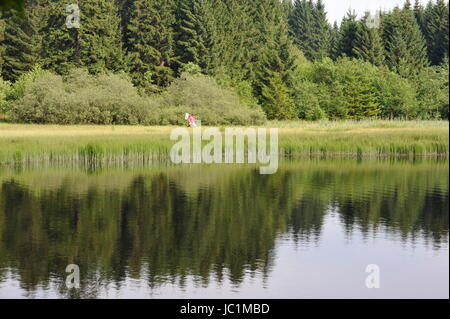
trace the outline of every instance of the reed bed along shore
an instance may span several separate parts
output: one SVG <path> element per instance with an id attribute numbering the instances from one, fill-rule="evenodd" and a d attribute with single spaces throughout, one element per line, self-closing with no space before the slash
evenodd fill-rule
<path id="1" fill-rule="evenodd" d="M 98 164 L 143 164 L 168 160 L 171 147 L 175 144 L 169 138 L 172 127 L 116 126 L 70 125 L 35 125 L 0 123 L 0 164 L 5 165 L 19 164 L 28 165 L 60 163 L 59 164 L 81 163 L 88 166 Z M 449 147 L 449 123 L 442 121 L 347 121 L 343 122 L 270 122 L 265 126 L 279 128 L 279 144 L 280 152 L 283 157 L 300 156 L 310 156 L 331 157 L 335 156 L 354 157 L 411 157 L 428 156 L 448 157 Z"/>

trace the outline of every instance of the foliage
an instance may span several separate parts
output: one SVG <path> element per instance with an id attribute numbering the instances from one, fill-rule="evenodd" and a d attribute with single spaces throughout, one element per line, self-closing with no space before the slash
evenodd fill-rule
<path id="1" fill-rule="evenodd" d="M 173 25 L 175 21 L 173 1 L 162 0 L 154 1 L 139 0 L 133 2 L 130 18 L 128 26 L 127 40 L 126 44 L 130 60 L 131 72 L 135 84 L 145 88 L 149 91 L 149 86 L 154 85 L 158 88 L 167 86 L 173 78 L 173 69 L 170 68 L 175 59 L 175 50 Z M 146 75 L 148 75 L 150 82 L 146 81 Z"/>
<path id="2" fill-rule="evenodd" d="M 448 120 L 449 106 L 449 65 L 447 61 L 443 66 L 434 66 L 423 70 L 416 78 L 415 83 L 417 90 L 418 111 L 420 118 L 430 119 L 441 118 Z"/>
<path id="3" fill-rule="evenodd" d="M 0 80 L 0 114 L 6 113 L 8 104 L 7 97 L 8 94 L 10 90 L 10 84 L 8 81 L 4 81 L 1 77 Z"/>
<path id="4" fill-rule="evenodd" d="M 156 125 L 185 125 L 184 114 L 187 113 L 193 114 L 205 125 L 243 125 L 260 124 L 265 121 L 265 116 L 258 106 L 251 106 L 243 104 L 237 94 L 230 90 L 220 87 L 215 80 L 207 76 L 203 75 L 182 74 L 180 78 L 175 80 L 161 96 L 152 100 L 151 105 L 151 110 L 145 123 Z"/>
<path id="5" fill-rule="evenodd" d="M 35 78 L 34 81 L 25 86 L 24 95 L 12 104 L 10 114 L 12 119 L 19 122 L 34 123 L 85 124 L 138 124 L 144 120 L 146 109 L 145 100 L 139 95 L 128 79 L 119 75 L 105 74 L 97 76 L 89 75 L 86 70 L 74 69 L 65 77 L 54 74 L 44 74 Z"/>
<path id="6" fill-rule="evenodd" d="M 335 62 L 328 60 L 304 66 L 297 74 L 297 81 L 294 92 L 296 106 L 300 118 L 311 119 L 307 112 L 312 109 L 321 114 L 320 110 L 324 111 L 329 119 L 356 119 L 382 117 L 387 118 L 417 118 L 425 115 L 417 113 L 416 91 L 414 86 L 409 80 L 405 79 L 394 73 L 382 68 L 378 68 L 371 64 L 360 60 L 345 58 L 341 58 Z"/>

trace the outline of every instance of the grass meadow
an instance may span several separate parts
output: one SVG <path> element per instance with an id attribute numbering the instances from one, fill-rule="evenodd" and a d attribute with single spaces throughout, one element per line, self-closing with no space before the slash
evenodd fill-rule
<path id="1" fill-rule="evenodd" d="M 0 123 L 0 164 L 5 165 L 69 162 L 90 164 L 95 163 L 144 163 L 167 159 L 171 148 L 174 142 L 170 141 L 170 132 L 175 127 L 117 126 L 72 125 L 71 126 L 55 125 L 41 125 Z M 312 156 L 331 157 L 335 156 L 358 157 L 383 157 L 390 156 L 403 157 L 434 156 L 447 157 L 449 148 L 449 123 L 445 121 L 349 121 L 300 122 L 269 122 L 264 126 L 279 128 L 279 143 L 280 151 L 283 156 Z"/>

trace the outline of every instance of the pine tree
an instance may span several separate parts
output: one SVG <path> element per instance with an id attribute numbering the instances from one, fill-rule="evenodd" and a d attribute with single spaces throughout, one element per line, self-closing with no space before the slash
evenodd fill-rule
<path id="1" fill-rule="evenodd" d="M 262 88 L 261 97 L 264 102 L 263 107 L 269 120 L 287 120 L 295 118 L 295 107 L 293 101 L 285 84 L 284 84 L 280 74 L 274 72 L 268 79 L 268 83 Z"/>
<path id="2" fill-rule="evenodd" d="M 261 0 L 256 7 L 255 16 L 255 22 L 259 29 L 259 34 L 263 37 L 265 42 L 260 48 L 258 54 L 260 57 L 258 64 L 257 74 L 254 84 L 256 96 L 260 97 L 259 100 L 269 119 L 286 119 L 293 118 L 295 114 L 294 106 L 290 96 L 289 89 L 292 85 L 292 79 L 293 73 L 296 67 L 295 62 L 295 57 L 293 53 L 293 46 L 287 34 L 287 23 L 283 17 L 283 10 L 278 0 Z"/>
<path id="3" fill-rule="evenodd" d="M 324 4 L 323 4 L 322 0 L 318 0 L 314 8 L 313 14 L 314 18 L 314 32 L 312 36 L 314 46 L 313 60 L 320 60 L 324 58 L 329 56 L 330 49 L 331 33 L 331 29 L 329 23 L 328 23 Z"/>
<path id="4" fill-rule="evenodd" d="M 67 5 L 72 4 L 74 0 L 60 0 L 52 3 L 52 9 L 48 24 L 45 31 L 45 41 L 46 45 L 45 56 L 45 66 L 59 73 L 67 73 L 70 68 L 75 66 L 80 67 L 85 67 L 92 73 L 97 73 L 104 72 L 108 70 L 117 71 L 125 68 L 125 63 L 121 39 L 122 41 L 119 12 L 115 0 L 84 0 L 79 2 L 80 14 L 80 28 L 68 28 L 66 25 L 66 19 L 69 13 L 66 12 Z"/>
<path id="5" fill-rule="evenodd" d="M 214 11 L 220 7 L 222 2 L 217 0 L 181 0 L 179 3 L 179 21 L 177 41 L 178 53 L 180 57 L 180 62 L 185 63 L 192 62 L 200 66 L 205 73 L 214 74 L 215 69 L 219 68 L 220 62 L 220 45 L 217 25 Z"/>
<path id="6" fill-rule="evenodd" d="M 294 8 L 289 19 L 290 32 L 295 44 L 298 46 L 309 60 L 313 60 L 315 55 L 314 52 L 313 34 L 314 32 L 314 8 L 312 2 L 305 0 L 295 0 L 294 4 Z"/>
<path id="7" fill-rule="evenodd" d="M 356 57 L 369 62 L 377 66 L 382 66 L 384 63 L 384 48 L 382 38 L 380 34 L 380 30 L 377 28 L 372 28 L 366 23 L 370 13 L 366 13 L 365 17 L 359 23 L 359 27 L 357 28 L 356 37 L 354 44 L 353 52 Z"/>
<path id="8" fill-rule="evenodd" d="M 356 18 L 358 17 L 355 12 L 349 10 L 343 20 L 341 24 L 340 31 L 337 48 L 338 56 L 355 57 L 354 49 L 356 44 L 356 36 L 358 32 L 358 29 L 360 25 Z"/>
<path id="9" fill-rule="evenodd" d="M 344 106 L 348 111 L 348 115 L 351 119 L 355 119 L 372 118 L 377 116 L 380 112 L 380 106 L 377 101 L 377 97 L 371 86 L 367 85 L 367 81 L 363 81 L 357 78 L 351 78 L 347 83 L 345 93 Z"/>
<path id="10" fill-rule="evenodd" d="M 436 4 L 429 10 L 428 8 L 425 23 L 425 30 L 427 41 L 428 53 L 430 61 L 433 65 L 439 65 L 444 61 L 445 57 L 449 57 L 449 10 L 448 3 L 446 4 L 444 0 L 438 0 Z"/>
<path id="11" fill-rule="evenodd" d="M 128 27 L 127 41 L 128 52 L 132 77 L 136 85 L 143 86 L 150 86 L 146 79 L 151 79 L 151 82 L 158 87 L 166 86 L 171 80 L 173 75 L 172 65 L 175 60 L 174 51 L 174 37 L 173 24 L 175 23 L 174 4 L 173 0 L 156 0 L 152 1 L 142 0 L 137 0 L 133 2 Z"/>
<path id="12" fill-rule="evenodd" d="M 25 5 L 23 14 L 19 14 L 16 10 L 12 10 L 6 14 L 3 47 L 3 63 L 2 74 L 5 79 L 13 81 L 17 80 L 21 75 L 27 72 L 41 62 L 43 49 L 42 32 L 47 20 L 47 8 L 48 4 L 46 0 L 28 0 Z"/>
<path id="13" fill-rule="evenodd" d="M 338 56 L 338 48 L 339 36 L 340 32 L 339 27 L 336 21 L 335 21 L 331 30 L 330 35 L 330 51 L 329 55 L 333 60 L 337 58 Z"/>
<path id="14" fill-rule="evenodd" d="M 289 17 L 289 22 L 291 33 L 295 43 L 304 53 L 307 58 L 313 61 L 322 59 L 328 56 L 330 52 L 331 29 L 326 16 L 325 7 L 322 0 L 318 0 L 315 4 L 312 0 L 296 0 L 293 8 Z"/>
<path id="15" fill-rule="evenodd" d="M 415 0 L 414 9 L 414 14 L 417 22 L 423 34 L 425 35 L 425 12 L 420 0 Z"/>
<path id="16" fill-rule="evenodd" d="M 3 41 L 5 40 L 5 21 L 3 18 L 1 11 L 0 12 L 0 74 L 1 76 L 4 61 L 3 57 L 4 51 Z"/>
<path id="17" fill-rule="evenodd" d="M 406 9 L 401 10 L 397 7 L 391 12 L 383 16 L 383 39 L 385 44 L 386 58 L 386 62 L 390 69 L 404 77 L 408 77 L 418 73 L 428 65 L 428 60 L 425 41 L 411 9 Z"/>
<path id="18" fill-rule="evenodd" d="M 216 10 L 216 20 L 222 23 L 218 29 L 221 44 L 220 49 L 220 57 L 222 70 L 218 72 L 225 73 L 234 82 L 247 81 L 251 81 L 255 78 L 257 57 L 255 57 L 255 53 L 258 49 L 256 43 L 260 40 L 258 36 L 258 29 L 253 19 L 254 2 L 247 0 L 227 0 L 221 10 Z"/>

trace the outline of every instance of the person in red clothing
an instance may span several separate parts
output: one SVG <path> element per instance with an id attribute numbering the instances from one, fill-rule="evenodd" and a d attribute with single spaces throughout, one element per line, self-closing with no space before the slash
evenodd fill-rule
<path id="1" fill-rule="evenodd" d="M 194 128 L 197 127 L 195 116 L 195 115 L 186 114 L 186 118 L 189 124 L 189 126 Z"/>

